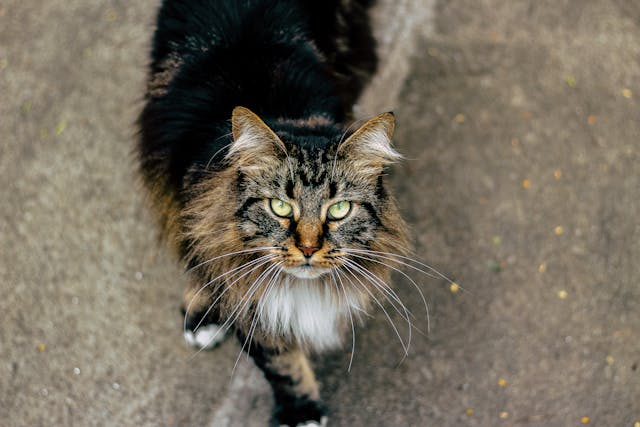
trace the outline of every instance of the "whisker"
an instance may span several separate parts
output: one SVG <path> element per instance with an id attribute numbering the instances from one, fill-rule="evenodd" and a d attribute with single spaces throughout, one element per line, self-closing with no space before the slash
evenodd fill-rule
<path id="1" fill-rule="evenodd" d="M 254 284 L 245 293 L 236 307 L 221 326 L 219 330 L 210 338 L 209 342 L 213 342 L 216 338 L 219 333 L 226 330 L 228 328 L 236 321 L 239 316 L 240 312 L 238 311 L 242 302 L 247 295 L 254 287 L 256 283 L 266 272 L 280 264 L 273 264 L 260 274 L 260 275 Z M 261 266 L 269 262 L 269 260 L 264 263 L 254 268 L 250 271 L 244 274 L 237 279 L 230 285 L 227 287 L 223 293 L 230 289 L 230 287 L 248 273 L 250 273 L 254 271 Z M 192 359 L 198 355 L 205 347 L 202 347 L 191 357 Z M 210 308 L 214 306 L 215 301 Z M 221 294 L 216 301 L 222 296 Z M 249 301 L 250 297 L 246 300 Z M 234 316 L 237 312 L 237 314 L 234 318 Z"/>
<path id="2" fill-rule="evenodd" d="M 246 253 L 258 252 L 266 250 L 275 249 L 279 248 L 274 246 L 270 246 L 268 247 L 263 247 L 253 248 L 232 252 L 217 256 L 202 262 L 186 270 L 187 274 L 188 273 L 206 264 L 208 264 L 218 259 L 235 255 Z"/>
<path id="3" fill-rule="evenodd" d="M 243 296 L 238 304 L 238 309 L 248 294 L 251 293 L 246 300 L 246 301 L 242 306 L 240 310 L 234 310 L 231 315 L 236 314 L 235 318 L 233 322 L 238 319 L 241 313 L 245 311 L 247 305 L 262 283 L 271 272 L 276 269 L 286 261 L 280 261 L 275 263 L 264 270 L 258 277 Z"/>
<path id="4" fill-rule="evenodd" d="M 258 312 L 258 308 L 257 306 L 246 337 L 237 357 L 233 368 L 231 373 L 231 377 L 233 377 L 235 370 L 245 348 L 248 341 L 251 346 L 250 336 L 251 338 L 257 326 Z M 273 279 L 279 272 L 279 267 L 284 261 L 273 265 L 276 266 L 267 274 L 261 275 L 256 281 L 257 285 L 254 292 L 248 297 L 243 307 L 239 313 L 243 311 L 245 307 L 248 303 L 253 297 L 269 274 L 273 273 L 273 275 L 267 284 L 267 288 L 271 284 Z M 269 269 L 265 270 L 265 274 L 266 273 Z"/>
<path id="5" fill-rule="evenodd" d="M 388 252 L 364 250 L 363 249 L 345 248 L 341 248 L 340 250 L 346 253 L 363 253 L 370 256 L 376 256 L 380 258 L 386 259 L 405 266 L 422 273 L 428 276 L 435 279 L 441 278 L 445 280 L 450 284 L 456 284 L 464 292 L 474 295 L 473 292 L 461 286 L 457 283 L 434 268 L 415 259 L 401 255 Z M 395 257 L 413 262 L 434 272 L 438 276 L 435 276 L 421 269 L 393 257 Z M 382 255 L 387 255 L 386 257 Z"/>
<path id="6" fill-rule="evenodd" d="M 263 261 L 275 258 L 278 255 L 274 254 L 267 254 L 250 261 L 235 267 L 225 272 L 210 280 L 206 283 L 200 287 L 200 288 L 192 297 L 186 309 L 186 312 L 189 313 L 191 305 L 201 292 L 202 292 L 209 286 L 216 281 L 221 279 L 225 276 L 230 275 L 229 279 L 243 270 Z M 220 282 L 213 291 L 215 292 L 221 284 Z M 186 326 L 186 319 L 185 324 Z"/>
<path id="7" fill-rule="evenodd" d="M 212 279 L 202 286 L 191 298 L 185 310 L 185 317 L 183 323 L 183 332 L 186 331 L 187 315 L 189 314 L 191 307 L 193 303 L 200 293 L 217 280 L 223 278 L 224 276 L 231 275 L 231 277 L 242 270 L 262 261 L 266 259 L 270 259 L 278 255 L 272 254 L 268 254 L 263 256 L 236 267 Z M 214 290 L 214 293 L 220 285 L 220 283 Z M 204 317 L 200 320 L 204 319 Z"/>
<path id="8" fill-rule="evenodd" d="M 281 267 L 282 263 L 280 263 L 275 275 L 268 284 L 265 293 L 260 300 L 258 304 L 259 308 L 259 315 L 262 319 L 262 315 L 267 299 L 268 295 L 269 295 L 274 287 L 278 285 L 278 280 L 284 269 Z M 249 346 L 251 346 L 251 342 L 250 340 Z M 248 353 L 246 357 L 249 357 Z"/>
<path id="9" fill-rule="evenodd" d="M 346 264 L 351 266 L 352 270 L 359 271 L 360 274 L 368 278 L 370 283 L 384 292 L 383 294 L 387 300 L 403 319 L 407 322 L 408 332 L 406 347 L 405 357 L 408 356 L 408 352 L 412 341 L 412 328 L 414 327 L 410 319 L 412 315 L 396 293 L 379 277 L 365 268 L 348 260 L 344 260 Z M 404 316 L 401 314 L 391 299 L 389 299 L 389 295 L 394 299 L 403 310 L 405 314 Z M 400 362 L 401 364 L 404 359 L 404 357 Z"/>
<path id="10" fill-rule="evenodd" d="M 249 333 L 249 350 L 252 344 L 253 336 L 257 327 L 257 321 L 254 328 L 253 322 L 257 319 L 262 318 L 262 314 L 264 309 L 265 302 L 272 289 L 275 287 L 278 282 L 277 278 L 278 279 L 283 270 L 281 267 L 282 263 L 280 263 L 274 274 L 267 284 L 266 289 L 263 295 L 258 302 L 258 306 L 257 306 Z M 249 351 L 247 351 L 247 361 L 250 358 Z M 244 343 L 240 353 L 241 354 L 245 344 Z"/>
<path id="11" fill-rule="evenodd" d="M 270 262 L 272 259 L 278 256 L 274 254 L 269 254 L 250 261 L 239 268 L 237 267 L 233 270 L 239 270 L 237 273 L 246 268 L 251 267 L 251 268 L 243 273 L 233 281 L 233 282 L 226 286 L 222 293 L 211 303 L 209 309 L 207 310 L 193 330 L 195 332 L 215 306 L 215 305 L 232 286 L 242 278 L 264 265 Z M 230 273 L 226 272 L 212 280 L 202 287 L 200 289 L 192 298 L 187 308 L 187 313 L 198 294 L 215 281 Z M 185 331 L 186 329 L 186 319 L 185 321 Z"/>
<path id="12" fill-rule="evenodd" d="M 407 322 L 409 317 L 416 319 L 415 315 L 406 307 L 392 287 L 383 282 L 377 285 L 374 281 L 373 285 L 387 294 L 385 297 L 400 316 Z M 354 268 L 363 269 L 362 266 L 348 259 L 340 257 L 343 262 L 351 264 Z M 410 327 L 421 335 L 427 338 L 428 334 L 412 323 Z M 389 296 L 400 305 L 406 314 L 404 315 L 400 312 L 393 302 L 393 301 L 389 299 Z M 426 317 L 427 315 L 427 327 L 430 328 L 428 307 L 427 305 Z M 377 279 L 380 283 L 380 278 L 376 276 Z M 361 274 L 365 274 L 363 271 Z"/>
<path id="13" fill-rule="evenodd" d="M 383 311 L 388 320 L 397 336 L 406 355 L 408 350 L 398 330 L 390 316 L 387 311 L 384 307 L 380 302 L 360 279 L 352 273 L 351 273 L 356 280 L 360 283 L 363 288 L 371 297 Z M 351 270 L 345 263 L 342 267 L 349 271 Z M 341 273 L 339 268 L 335 270 L 339 274 Z"/>
<path id="14" fill-rule="evenodd" d="M 349 363 L 348 368 L 348 372 L 350 372 L 355 352 L 355 329 L 351 309 L 346 292 L 344 285 L 340 276 L 337 274 L 338 281 L 340 282 L 340 286 L 344 295 L 345 299 L 345 303 L 347 306 L 351 327 L 352 333 L 352 349 Z M 330 270 L 331 273 L 334 273 L 334 270 Z"/>
<path id="15" fill-rule="evenodd" d="M 352 269 L 360 273 L 364 277 L 368 277 L 376 288 L 383 292 L 385 297 L 399 314 L 406 320 L 409 317 L 416 317 L 408 310 L 394 290 L 377 276 L 373 277 L 371 272 L 367 270 L 362 266 L 346 258 L 340 258 L 342 262 L 352 267 Z M 394 303 L 394 301 L 400 305 L 405 312 L 405 316 L 398 310 Z M 389 300 L 389 295 L 393 300 Z"/>
<path id="16" fill-rule="evenodd" d="M 415 259 L 401 255 L 389 252 L 365 250 L 363 249 L 345 248 L 341 249 L 343 252 L 360 253 L 371 256 L 375 256 L 397 262 L 420 272 L 432 278 L 440 278 L 445 279 L 448 283 L 453 283 L 453 281 L 443 274 L 434 268 Z M 430 273 L 405 262 L 400 261 L 396 258 L 413 262 L 435 273 L 438 276 L 434 276 Z"/>
<path id="17" fill-rule="evenodd" d="M 223 146 L 217 151 L 213 154 L 206 165 L 204 169 L 206 171 L 209 167 L 214 158 L 221 152 L 225 149 L 231 145 L 231 143 L 228 143 Z M 216 141 L 222 138 L 226 138 L 227 137 L 232 136 L 232 133 L 227 133 L 229 134 L 225 134 L 220 137 L 216 139 Z"/>
<path id="18" fill-rule="evenodd" d="M 408 275 L 401 270 L 387 263 L 371 258 L 355 254 L 351 254 L 351 256 L 361 259 L 377 263 L 393 270 L 404 276 L 405 278 L 409 280 L 418 292 L 422 300 L 423 304 L 425 308 L 427 328 L 427 333 L 430 333 L 430 321 L 429 310 L 427 302 L 425 297 L 422 291 L 416 282 Z"/>

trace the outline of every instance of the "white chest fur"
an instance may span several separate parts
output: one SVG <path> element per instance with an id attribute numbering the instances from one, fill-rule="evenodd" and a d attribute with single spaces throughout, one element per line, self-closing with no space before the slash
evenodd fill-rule
<path id="1" fill-rule="evenodd" d="M 358 299 L 354 293 L 347 290 L 345 296 L 341 289 L 337 292 L 336 285 L 327 278 L 325 283 L 326 275 L 316 279 L 302 279 L 286 275 L 278 285 L 272 287 L 263 298 L 258 309 L 261 326 L 268 332 L 275 335 L 293 337 L 300 342 L 303 342 L 318 350 L 328 349 L 340 345 L 342 341 L 342 332 L 345 322 L 349 322 L 349 311 L 351 311 L 354 321 L 361 309 Z"/>

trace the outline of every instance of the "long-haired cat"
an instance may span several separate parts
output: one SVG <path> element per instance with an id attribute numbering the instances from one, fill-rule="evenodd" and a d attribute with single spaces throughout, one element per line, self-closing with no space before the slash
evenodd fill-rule
<path id="1" fill-rule="evenodd" d="M 385 184 L 384 168 L 401 157 L 390 144 L 394 128 L 394 115 L 385 112 L 358 126 L 348 126 L 353 103 L 375 68 L 374 44 L 366 14 L 368 0 L 163 0 L 157 21 L 145 107 L 140 117 L 141 136 L 138 147 L 141 170 L 167 239 L 174 244 L 191 277 L 184 296 L 185 338 L 194 345 L 211 348 L 231 330 L 271 384 L 275 398 L 274 422 L 288 426 L 322 424 L 326 414 L 307 354 L 340 346 L 344 335 L 373 303 L 395 296 L 388 286 L 390 268 L 406 248 L 406 227 Z"/>

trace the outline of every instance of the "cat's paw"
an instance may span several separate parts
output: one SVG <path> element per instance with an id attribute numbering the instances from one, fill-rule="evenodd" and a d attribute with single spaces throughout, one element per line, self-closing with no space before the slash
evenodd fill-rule
<path id="1" fill-rule="evenodd" d="M 322 402 L 303 398 L 282 406 L 278 405 L 276 409 L 275 417 L 278 421 L 279 427 L 326 427 L 328 419 L 326 415 L 326 410 Z"/>
<path id="2" fill-rule="evenodd" d="M 218 324 L 212 323 L 199 327 L 196 331 L 188 330 L 184 331 L 184 338 L 186 343 L 191 346 L 204 350 L 209 350 L 214 348 L 226 339 L 228 330 L 221 328 Z"/>
<path id="3" fill-rule="evenodd" d="M 294 427 L 326 427 L 327 425 L 328 417 L 324 416 L 322 417 L 321 417 L 320 421 L 307 421 L 300 423 L 299 423 Z M 280 427 L 291 427 L 287 424 L 281 424 Z"/>

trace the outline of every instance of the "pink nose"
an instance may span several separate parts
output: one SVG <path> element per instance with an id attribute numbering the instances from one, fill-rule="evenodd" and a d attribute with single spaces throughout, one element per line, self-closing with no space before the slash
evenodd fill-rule
<path id="1" fill-rule="evenodd" d="M 300 249 L 304 255 L 306 257 L 310 257 L 321 248 L 317 247 L 303 246 L 298 246 L 298 249 Z"/>

